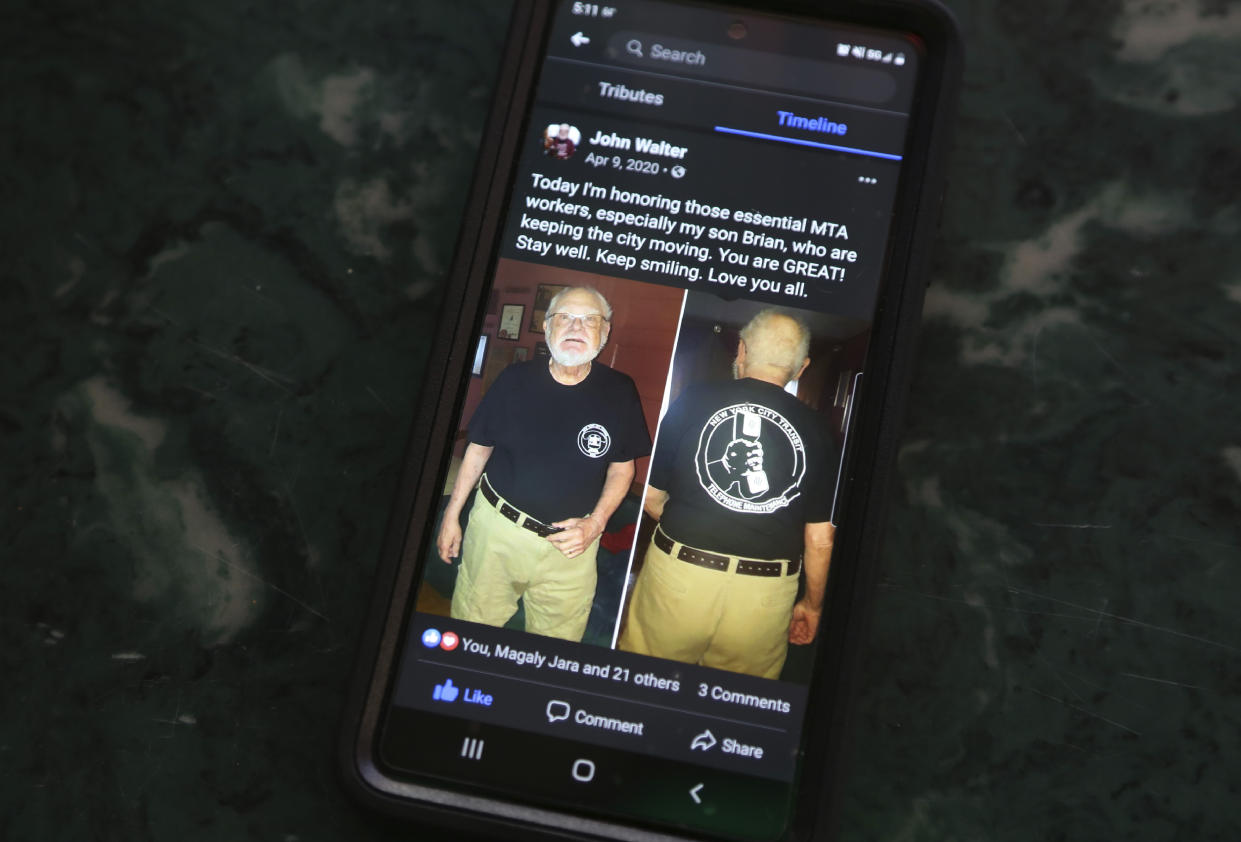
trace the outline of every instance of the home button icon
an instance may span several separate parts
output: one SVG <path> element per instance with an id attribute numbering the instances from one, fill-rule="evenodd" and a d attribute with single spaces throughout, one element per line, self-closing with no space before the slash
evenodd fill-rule
<path id="1" fill-rule="evenodd" d="M 580 782 L 589 782 L 593 780 L 596 768 L 594 763 L 590 759 L 579 758 L 574 762 L 571 772 L 573 779 Z"/>

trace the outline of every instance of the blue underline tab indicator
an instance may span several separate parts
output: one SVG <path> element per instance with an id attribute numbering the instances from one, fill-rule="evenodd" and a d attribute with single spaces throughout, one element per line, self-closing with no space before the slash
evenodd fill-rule
<path id="1" fill-rule="evenodd" d="M 836 144 L 717 125 L 713 130 L 723 133 L 791 144 L 895 161 L 900 161 L 903 156 Z M 807 118 L 780 109 L 777 113 L 780 125 L 784 127 L 816 132 L 835 137 L 842 138 L 848 131 L 848 124 L 829 120 L 823 117 Z"/>

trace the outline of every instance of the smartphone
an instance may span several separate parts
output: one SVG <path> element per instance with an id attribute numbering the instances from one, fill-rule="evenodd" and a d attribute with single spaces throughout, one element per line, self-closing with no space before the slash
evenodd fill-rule
<path id="1" fill-rule="evenodd" d="M 349 787 L 369 805 L 422 822 L 498 838 L 794 840 L 830 836 L 843 775 L 849 708 L 882 530 L 881 517 L 943 191 L 945 150 L 962 57 L 951 15 L 930 0 L 739 5 L 678 0 L 518 2 L 408 454 L 340 742 L 341 761 Z"/>

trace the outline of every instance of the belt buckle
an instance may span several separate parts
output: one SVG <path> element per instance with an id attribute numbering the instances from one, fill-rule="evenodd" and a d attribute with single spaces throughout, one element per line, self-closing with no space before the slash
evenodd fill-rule
<path id="1" fill-rule="evenodd" d="M 532 532 L 540 537 L 547 537 L 553 534 L 563 531 L 564 527 L 556 527 L 544 523 L 526 514 L 525 519 L 521 522 L 520 526 L 525 529 Z"/>

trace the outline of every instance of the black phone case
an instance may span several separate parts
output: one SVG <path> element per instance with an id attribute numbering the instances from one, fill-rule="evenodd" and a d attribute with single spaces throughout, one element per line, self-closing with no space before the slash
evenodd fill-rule
<path id="1" fill-rule="evenodd" d="M 485 839 L 696 839 L 468 794 L 397 782 L 385 775 L 375 760 L 375 740 L 401 643 L 409 601 L 419 575 L 419 554 L 433 521 L 438 486 L 454 422 L 465 393 L 466 377 L 510 191 L 554 3 L 550 0 L 517 0 L 513 14 L 432 350 L 430 355 L 375 578 L 374 593 L 348 693 L 337 748 L 340 773 L 347 789 L 364 806 L 400 820 L 413 820 Z M 872 327 L 872 343 L 854 425 L 858 433 L 842 475 L 847 482 L 826 596 L 821 637 L 803 741 L 805 755 L 790 839 L 826 839 L 833 833 L 839 811 L 840 779 L 848 746 L 849 710 L 855 694 L 883 530 L 883 502 L 894 465 L 904 401 L 912 371 L 930 254 L 942 206 L 951 120 L 963 63 L 962 45 L 953 16 L 933 0 L 879 0 L 875 2 L 786 2 L 763 4 L 761 12 L 786 12 L 918 33 L 928 43 L 908 143 L 909 153 L 894 213 L 882 293 Z"/>

